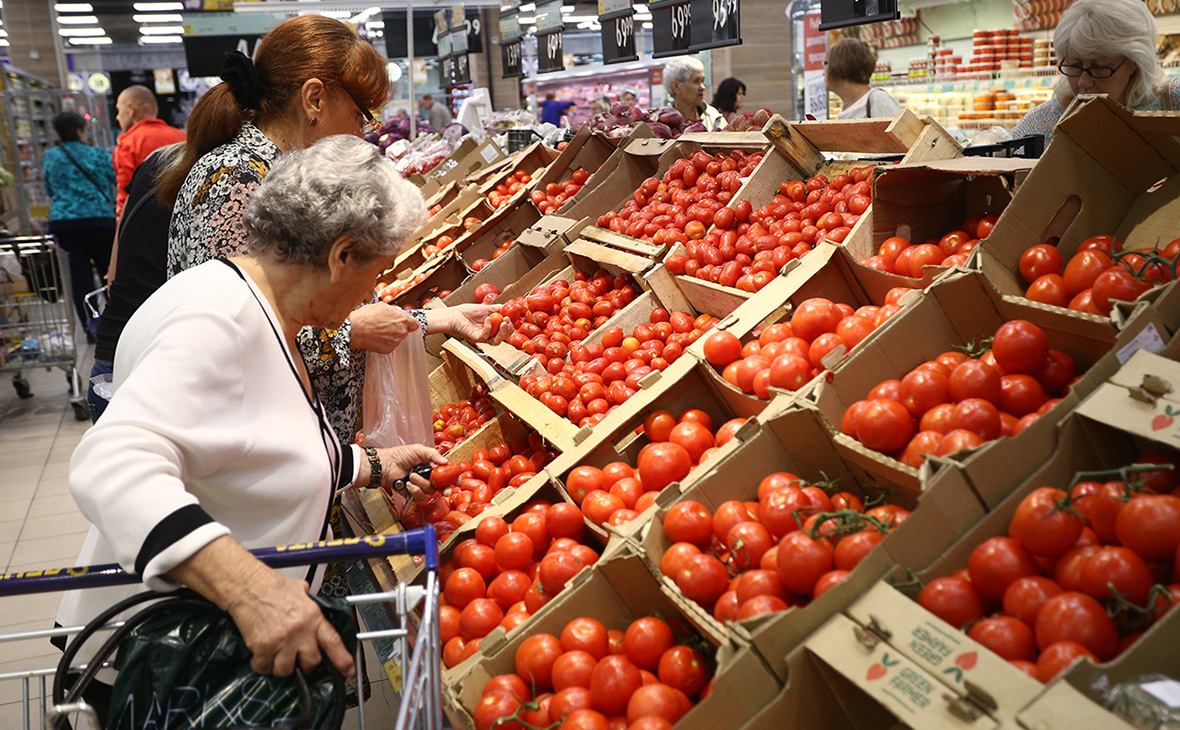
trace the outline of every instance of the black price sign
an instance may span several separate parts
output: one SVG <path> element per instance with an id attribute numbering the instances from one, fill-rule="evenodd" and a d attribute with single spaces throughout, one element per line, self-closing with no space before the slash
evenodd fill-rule
<path id="1" fill-rule="evenodd" d="M 510 42 L 502 42 L 501 46 L 502 54 L 502 63 L 503 67 L 502 78 L 506 79 L 517 78 L 522 78 L 525 76 L 522 65 L 522 49 L 523 41 L 518 39 Z"/>
<path id="2" fill-rule="evenodd" d="M 537 33 L 537 45 L 538 73 L 546 73 L 564 70 L 563 47 L 563 31 L 558 30 L 545 33 Z"/>
<path id="3" fill-rule="evenodd" d="M 739 0 L 691 0 L 691 14 L 695 21 L 691 27 L 691 51 L 696 51 L 741 44 Z"/>
<path id="4" fill-rule="evenodd" d="M 469 58 L 467 54 L 460 54 L 449 59 L 449 74 L 452 85 L 463 85 L 471 82 L 469 63 Z"/>
<path id="5" fill-rule="evenodd" d="M 681 55 L 691 52 L 693 4 L 687 0 L 660 0 L 650 4 L 653 27 L 652 37 L 653 41 L 653 58 Z"/>
<path id="6" fill-rule="evenodd" d="M 627 61 L 635 61 L 639 58 L 635 51 L 635 13 L 628 9 L 624 11 L 603 16 L 598 18 L 599 25 L 602 25 L 602 59 L 604 64 L 621 64 Z"/>

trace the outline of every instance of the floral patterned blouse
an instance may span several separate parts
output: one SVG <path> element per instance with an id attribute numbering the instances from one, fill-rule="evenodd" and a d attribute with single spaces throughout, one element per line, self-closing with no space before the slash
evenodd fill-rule
<path id="1" fill-rule="evenodd" d="M 277 146 L 254 125 L 247 122 L 233 140 L 209 152 L 197 161 L 180 189 L 170 222 L 167 272 L 169 277 L 210 260 L 248 254 L 248 241 L 242 218 L 249 198 L 281 154 Z M 355 439 L 365 372 L 365 351 L 350 348 L 351 324 L 347 321 L 339 331 L 305 327 L 298 334 L 298 344 L 316 392 L 326 408 L 330 422 L 343 444 L 352 443 Z M 423 313 L 412 311 L 420 325 L 420 331 L 425 337 L 425 319 Z"/>

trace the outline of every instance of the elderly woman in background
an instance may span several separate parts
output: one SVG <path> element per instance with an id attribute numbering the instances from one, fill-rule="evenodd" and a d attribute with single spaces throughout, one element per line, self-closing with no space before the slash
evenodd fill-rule
<path id="1" fill-rule="evenodd" d="M 314 568 L 270 569 L 254 558 L 246 549 L 329 538 L 328 514 L 335 492 L 352 487 L 389 487 L 418 463 L 445 463 L 435 450 L 419 445 L 373 450 L 338 441 L 295 343 L 301 327 L 339 328 L 356 305 L 370 296 L 376 275 L 388 267 L 423 217 L 423 199 L 370 144 L 349 136 L 334 136 L 285 157 L 253 195 L 242 218 L 251 249 L 247 256 L 206 262 L 171 279 L 145 302 L 123 329 L 114 370 L 116 392 L 104 416 L 83 437 L 70 462 L 69 487 L 92 527 L 79 558 L 80 565 L 116 562 L 158 591 L 187 585 L 229 613 L 253 652 L 252 667 L 263 674 L 289 675 L 297 665 L 310 672 L 325 654 L 345 675 L 353 672 L 353 661 L 336 632 L 306 593 L 319 581 Z M 81 625 L 135 588 L 117 587 L 66 593 L 58 619 L 63 626 Z M 409 497 L 423 499 L 430 486 L 420 476 L 410 475 Z"/>
<path id="2" fill-rule="evenodd" d="M 184 154 L 159 179 L 159 196 L 173 207 L 168 246 L 169 277 L 209 260 L 244 253 L 248 247 L 242 213 L 255 190 L 282 155 L 307 147 L 328 135 L 347 134 L 363 137 L 378 125 L 369 109 L 384 105 L 391 88 L 384 58 L 344 23 L 321 15 L 304 15 L 287 20 L 268 32 L 256 48 L 256 62 L 240 53 L 230 53 L 223 70 L 223 81 L 204 95 L 193 110 Z M 512 325 L 505 323 L 500 332 L 493 333 L 487 319 L 499 306 L 473 305 L 409 312 L 378 302 L 359 307 L 339 329 L 310 327 L 300 333 L 298 348 L 323 401 L 328 417 L 341 441 L 350 444 L 355 438 L 363 382 L 366 351 L 389 353 L 411 334 L 445 333 L 480 342 L 509 335 Z"/>
<path id="3" fill-rule="evenodd" d="M 1053 35 L 1059 70 L 1064 77 L 1055 85 L 1053 97 L 1024 116 L 1013 130 L 1013 136 L 1043 135 L 1047 143 L 1051 141 L 1053 130 L 1068 104 L 1079 94 L 1105 94 L 1115 101 L 1136 110 L 1152 111 L 1180 109 L 1180 78 L 1163 79 L 1156 48 L 1158 33 L 1156 23 L 1148 8 L 1139 0 L 1078 0 L 1064 12 Z"/>
<path id="4" fill-rule="evenodd" d="M 726 127 L 726 120 L 718 110 L 705 102 L 705 92 L 706 88 L 704 67 L 701 61 L 692 57 L 677 57 L 666 63 L 663 69 L 663 82 L 672 106 L 680 112 L 687 123 L 701 121 L 709 132 Z"/>
<path id="5" fill-rule="evenodd" d="M 825 60 L 825 80 L 828 90 L 841 98 L 842 107 L 837 119 L 860 119 L 878 117 L 894 117 L 901 109 L 900 105 L 883 89 L 870 87 L 871 77 L 876 67 L 877 55 L 875 50 L 867 43 L 859 39 L 846 38 L 838 41 L 829 48 Z"/>

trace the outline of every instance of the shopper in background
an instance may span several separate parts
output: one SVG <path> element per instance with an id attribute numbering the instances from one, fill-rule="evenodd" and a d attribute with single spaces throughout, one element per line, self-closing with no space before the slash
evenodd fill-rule
<path id="1" fill-rule="evenodd" d="M 1180 78 L 1167 78 L 1163 75 L 1156 50 L 1158 35 L 1156 23 L 1148 8 L 1139 0 L 1078 0 L 1063 13 L 1054 33 L 1054 48 L 1062 78 L 1055 86 L 1053 97 L 1024 116 L 1013 130 L 1013 136 L 1043 135 L 1047 144 L 1051 141 L 1053 129 L 1069 104 L 1077 94 L 1106 94 L 1113 100 L 1137 111 L 1180 110 Z"/>
<path id="2" fill-rule="evenodd" d="M 453 121 L 453 116 L 446 104 L 436 104 L 432 96 L 428 94 L 421 96 L 420 107 L 427 112 L 427 120 L 431 127 L 436 132 L 440 132 L 449 124 Z"/>
<path id="3" fill-rule="evenodd" d="M 134 171 L 152 152 L 161 147 L 186 140 L 185 132 L 169 125 L 158 117 L 158 104 L 154 93 L 144 85 L 133 85 L 121 91 L 116 100 L 116 119 L 123 132 L 119 136 L 112 154 L 117 183 L 116 204 L 116 218 L 121 219 L 124 202 L 127 197 L 126 187 L 130 184 Z"/>
<path id="4" fill-rule="evenodd" d="M 745 84 L 736 78 L 731 77 L 725 79 L 718 85 L 713 97 L 712 106 L 721 112 L 727 123 L 737 116 L 743 104 L 747 89 Z"/>
<path id="5" fill-rule="evenodd" d="M 677 109 L 688 123 L 701 121 L 709 132 L 726 127 L 726 121 L 721 112 L 705 102 L 704 94 L 706 89 L 704 68 L 701 61 L 692 57 L 677 57 L 666 63 L 663 69 L 663 82 L 672 106 Z"/>
<path id="6" fill-rule="evenodd" d="M 612 106 L 612 102 L 608 96 L 603 95 L 594 99 L 591 105 L 592 113 L 596 114 L 609 112 Z"/>
<path id="7" fill-rule="evenodd" d="M 825 80 L 828 90 L 841 98 L 843 105 L 837 119 L 859 119 L 879 117 L 894 117 L 902 108 L 884 89 L 870 87 L 870 80 L 876 66 L 877 52 L 863 40 L 848 38 L 838 41 L 829 48 L 825 60 Z"/>
<path id="8" fill-rule="evenodd" d="M 256 48 L 257 63 L 239 52 L 230 53 L 223 68 L 223 82 L 205 93 L 192 112 L 184 155 L 159 179 L 159 196 L 173 206 L 168 245 L 168 272 L 170 276 L 215 258 L 245 253 L 248 245 L 242 214 L 252 194 L 282 154 L 310 146 L 318 140 L 333 134 L 365 135 L 377 127 L 369 109 L 383 105 L 390 89 L 384 58 L 345 23 L 321 15 L 311 14 L 286 20 L 267 33 Z M 505 322 L 499 332 L 492 333 L 488 318 L 499 306 L 472 305 L 408 312 L 378 301 L 358 308 L 340 330 L 304 328 L 298 346 L 340 441 L 350 444 L 355 438 L 367 351 L 389 353 L 411 334 L 445 333 L 480 342 L 508 335 L 512 326 Z"/>
<path id="9" fill-rule="evenodd" d="M 90 146 L 88 122 L 75 112 L 64 112 L 53 117 L 52 122 L 61 144 L 45 152 L 43 160 L 44 189 L 51 199 L 47 231 L 56 236 L 58 244 L 67 252 L 73 301 L 79 321 L 86 323 L 85 297 L 94 288 L 94 269 L 102 277 L 106 276 L 111 257 L 115 228 L 113 187 L 115 175 L 110 151 Z"/>
<path id="10" fill-rule="evenodd" d="M 112 269 L 117 267 L 122 273 L 118 280 L 111 279 L 107 294 L 107 303 L 98 324 L 91 378 L 87 396 L 92 422 L 96 422 L 106 408 L 107 400 L 96 395 L 93 378 L 112 375 L 117 345 L 125 325 L 142 304 L 167 280 L 167 245 L 171 211 L 160 202 L 155 191 L 157 177 L 183 153 L 184 143 L 175 143 L 156 150 L 137 167 L 127 188 L 125 211 L 120 220 L 112 262 Z"/>
<path id="11" fill-rule="evenodd" d="M 326 656 L 347 676 L 355 671 L 352 657 L 308 593 L 323 573 L 312 566 L 274 570 L 260 563 L 246 549 L 312 542 L 330 537 L 326 516 L 336 490 L 354 487 L 389 487 L 418 463 L 446 463 L 436 450 L 419 445 L 376 450 L 340 444 L 327 421 L 306 368 L 297 356 L 296 338 L 302 326 L 340 328 L 353 307 L 371 295 L 373 278 L 393 261 L 424 216 L 422 197 L 370 143 L 339 134 L 285 157 L 244 207 L 249 255 L 202 264 L 168 281 L 134 314 L 123 333 L 115 371 L 116 394 L 103 418 L 84 434 L 70 461 L 69 490 L 92 526 L 79 558 L 80 566 L 115 562 L 138 575 L 147 588 L 168 591 L 186 585 L 228 612 L 252 651 L 251 667 L 259 673 L 288 676 L 298 667 L 310 672 Z M 60 625 L 77 626 L 139 588 L 125 586 L 67 592 L 57 618 Z M 410 474 L 406 497 L 431 493 L 427 480 Z"/>
<path id="12" fill-rule="evenodd" d="M 555 94 L 551 92 L 546 94 L 545 98 L 540 104 L 541 111 L 540 116 L 542 122 L 552 124 L 555 126 L 561 126 L 561 119 L 569 110 L 575 106 L 574 102 L 570 101 L 556 101 Z"/>
<path id="13" fill-rule="evenodd" d="M 628 108 L 635 106 L 638 100 L 636 92 L 629 88 L 625 88 L 621 97 L 621 103 Z"/>

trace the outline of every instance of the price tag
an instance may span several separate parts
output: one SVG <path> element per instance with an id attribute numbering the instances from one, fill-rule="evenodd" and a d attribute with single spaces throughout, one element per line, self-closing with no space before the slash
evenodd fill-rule
<path id="1" fill-rule="evenodd" d="M 740 44 L 740 13 L 739 0 L 691 0 L 691 15 L 695 20 L 690 27 L 691 51 L 703 50 Z"/>
<path id="2" fill-rule="evenodd" d="M 563 33 L 560 29 L 544 33 L 537 32 L 537 56 L 539 73 L 546 73 L 564 70 L 563 47 Z"/>
<path id="3" fill-rule="evenodd" d="M 635 33 L 635 22 L 634 13 L 626 10 L 623 14 L 619 14 L 609 18 L 600 18 L 604 64 L 620 63 L 637 60 Z"/>
<path id="4" fill-rule="evenodd" d="M 690 2 L 673 0 L 669 2 L 650 3 L 652 22 L 653 58 L 681 55 L 690 52 L 691 41 L 692 9 Z"/>
<path id="5" fill-rule="evenodd" d="M 613 15 L 613 14 L 632 10 L 632 0 L 598 0 L 598 14 L 601 16 Z"/>
<path id="6" fill-rule="evenodd" d="M 522 62 L 522 49 L 523 41 L 519 39 L 501 44 L 503 69 L 502 78 L 507 79 L 524 77 Z"/>
<path id="7" fill-rule="evenodd" d="M 538 3 L 536 7 L 536 20 L 538 33 L 553 30 L 560 30 L 564 28 L 564 23 L 561 12 L 562 0 L 553 0 L 552 2 Z"/>
<path id="8" fill-rule="evenodd" d="M 513 41 L 521 37 L 519 21 L 519 11 L 513 9 L 508 11 L 501 10 L 499 17 L 499 30 L 502 43 Z"/>

